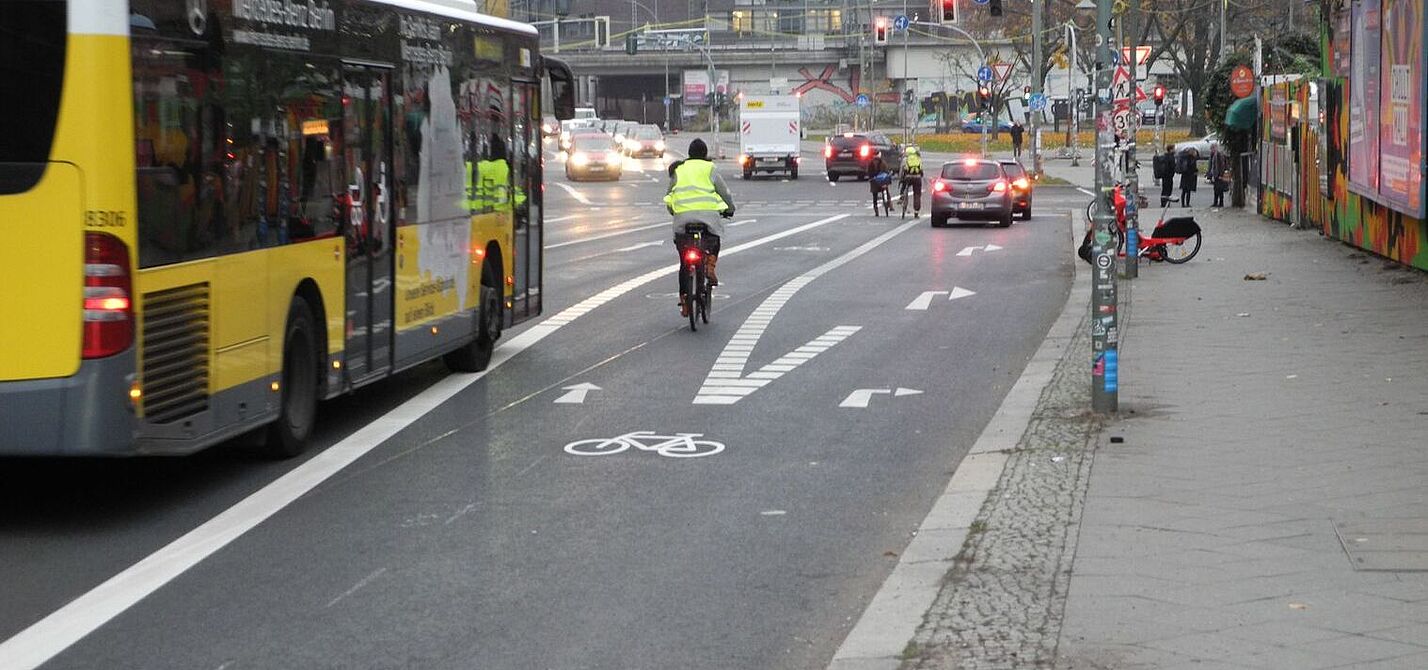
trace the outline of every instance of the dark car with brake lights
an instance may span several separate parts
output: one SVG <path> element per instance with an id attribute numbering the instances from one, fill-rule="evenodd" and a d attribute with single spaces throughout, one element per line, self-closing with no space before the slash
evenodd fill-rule
<path id="1" fill-rule="evenodd" d="M 861 181 L 867 178 L 867 167 L 874 155 L 881 155 L 890 172 L 895 172 L 901 167 L 901 148 L 884 134 L 878 133 L 845 133 L 827 138 L 823 152 L 827 177 L 831 181 L 836 182 L 841 176 L 853 176 Z"/>
<path id="2" fill-rule="evenodd" d="M 1001 159 L 1000 162 L 1009 182 L 1013 200 L 1013 210 L 1015 214 L 1020 214 L 1023 220 L 1030 220 L 1034 183 L 1022 164 L 1015 160 Z"/>
<path id="3" fill-rule="evenodd" d="M 993 159 L 968 158 L 944 164 L 931 186 L 931 226 L 936 227 L 946 226 L 951 218 L 963 220 L 996 221 L 1001 227 L 1009 227 L 1012 223 L 1014 210 L 1012 184 L 1002 165 Z"/>

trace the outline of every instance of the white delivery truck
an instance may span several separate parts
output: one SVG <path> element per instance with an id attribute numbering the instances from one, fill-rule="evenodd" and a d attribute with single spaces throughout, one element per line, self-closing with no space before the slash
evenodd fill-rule
<path id="1" fill-rule="evenodd" d="M 739 158 L 743 179 L 749 179 L 757 172 L 784 172 L 792 179 L 797 179 L 802 136 L 799 97 L 794 95 L 743 95 L 739 110 L 740 154 Z"/>

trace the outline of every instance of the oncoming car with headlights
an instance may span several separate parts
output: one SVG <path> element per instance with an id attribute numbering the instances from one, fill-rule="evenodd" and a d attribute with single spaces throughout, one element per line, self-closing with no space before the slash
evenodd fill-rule
<path id="1" fill-rule="evenodd" d="M 629 156 L 637 158 L 648 157 L 664 157 L 666 146 L 662 131 L 655 125 L 641 125 L 630 131 L 624 143 L 624 149 Z"/>
<path id="2" fill-rule="evenodd" d="M 603 134 L 577 134 L 572 139 L 572 144 L 565 163 L 566 178 L 572 181 L 591 178 L 600 178 L 608 180 L 618 180 L 622 172 L 623 155 L 612 142 L 610 137 Z"/>

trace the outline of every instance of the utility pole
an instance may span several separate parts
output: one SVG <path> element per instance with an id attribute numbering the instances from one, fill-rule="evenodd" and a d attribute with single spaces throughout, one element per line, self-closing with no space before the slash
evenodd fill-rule
<path id="1" fill-rule="evenodd" d="M 1044 94 L 1042 73 L 1043 53 L 1043 13 L 1045 6 L 1045 0 L 1032 0 L 1032 17 L 1033 51 L 1031 69 L 1033 99 L 1037 99 Z M 1031 146 L 1033 155 L 1033 173 L 1039 180 L 1043 171 L 1043 164 L 1040 123 L 1041 114 L 1034 109 L 1030 109 Z"/>
<path id="2" fill-rule="evenodd" d="M 1122 19 L 1117 21 L 1117 46 L 1124 55 L 1129 46 L 1129 71 L 1133 92 L 1129 104 L 1133 113 L 1125 159 L 1126 163 L 1127 197 L 1126 214 L 1127 222 L 1125 275 L 1128 280 L 1138 278 L 1138 246 L 1139 242 L 1138 213 L 1139 183 L 1136 147 L 1141 116 L 1135 91 L 1139 90 L 1137 79 L 1138 43 L 1126 44 L 1124 40 L 1125 31 L 1122 24 L 1129 23 L 1132 42 L 1136 42 L 1137 26 L 1135 3 L 1129 3 Z"/>
<path id="3" fill-rule="evenodd" d="M 1097 0 L 1097 45 L 1095 68 L 1096 151 L 1095 189 L 1097 205 L 1093 219 L 1093 282 L 1091 314 L 1093 360 L 1092 371 L 1092 410 L 1098 413 L 1115 413 L 1118 408 L 1118 302 L 1117 271 L 1115 265 L 1117 251 L 1109 229 L 1116 224 L 1109 197 L 1112 189 L 1112 150 L 1114 146 L 1109 107 L 1101 102 L 1099 90 L 1109 90 L 1112 70 L 1112 0 Z"/>
<path id="4" fill-rule="evenodd" d="M 1079 77 L 1078 70 L 1077 49 L 1074 25 L 1069 20 L 1066 26 L 1069 35 L 1070 51 L 1070 68 L 1068 72 L 1068 100 L 1070 112 L 1068 122 L 1068 128 L 1071 133 L 1072 140 L 1071 167 L 1079 166 L 1079 121 L 1080 117 L 1078 87 L 1074 85 L 1074 80 Z"/>

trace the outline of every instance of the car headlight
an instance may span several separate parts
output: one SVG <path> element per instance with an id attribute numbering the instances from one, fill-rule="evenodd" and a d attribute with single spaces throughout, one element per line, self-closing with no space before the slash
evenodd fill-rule
<path id="1" fill-rule="evenodd" d="M 631 140 L 627 140 L 625 143 L 625 148 L 630 151 L 637 151 L 641 148 L 641 144 L 637 141 Z"/>
<path id="2" fill-rule="evenodd" d="M 620 153 L 616 151 L 612 150 L 607 153 L 607 162 L 612 163 L 619 163 L 622 157 Z"/>
<path id="3" fill-rule="evenodd" d="M 658 140 L 660 141 L 656 141 L 654 146 L 656 151 L 663 152 L 666 148 L 666 143 L 662 140 Z"/>
<path id="4" fill-rule="evenodd" d="M 575 166 L 586 166 L 589 162 L 589 156 L 584 152 L 574 152 L 570 158 L 570 163 Z"/>
<path id="5" fill-rule="evenodd" d="M 623 144 L 625 141 L 625 135 L 618 133 L 614 134 L 614 139 L 617 144 Z"/>

